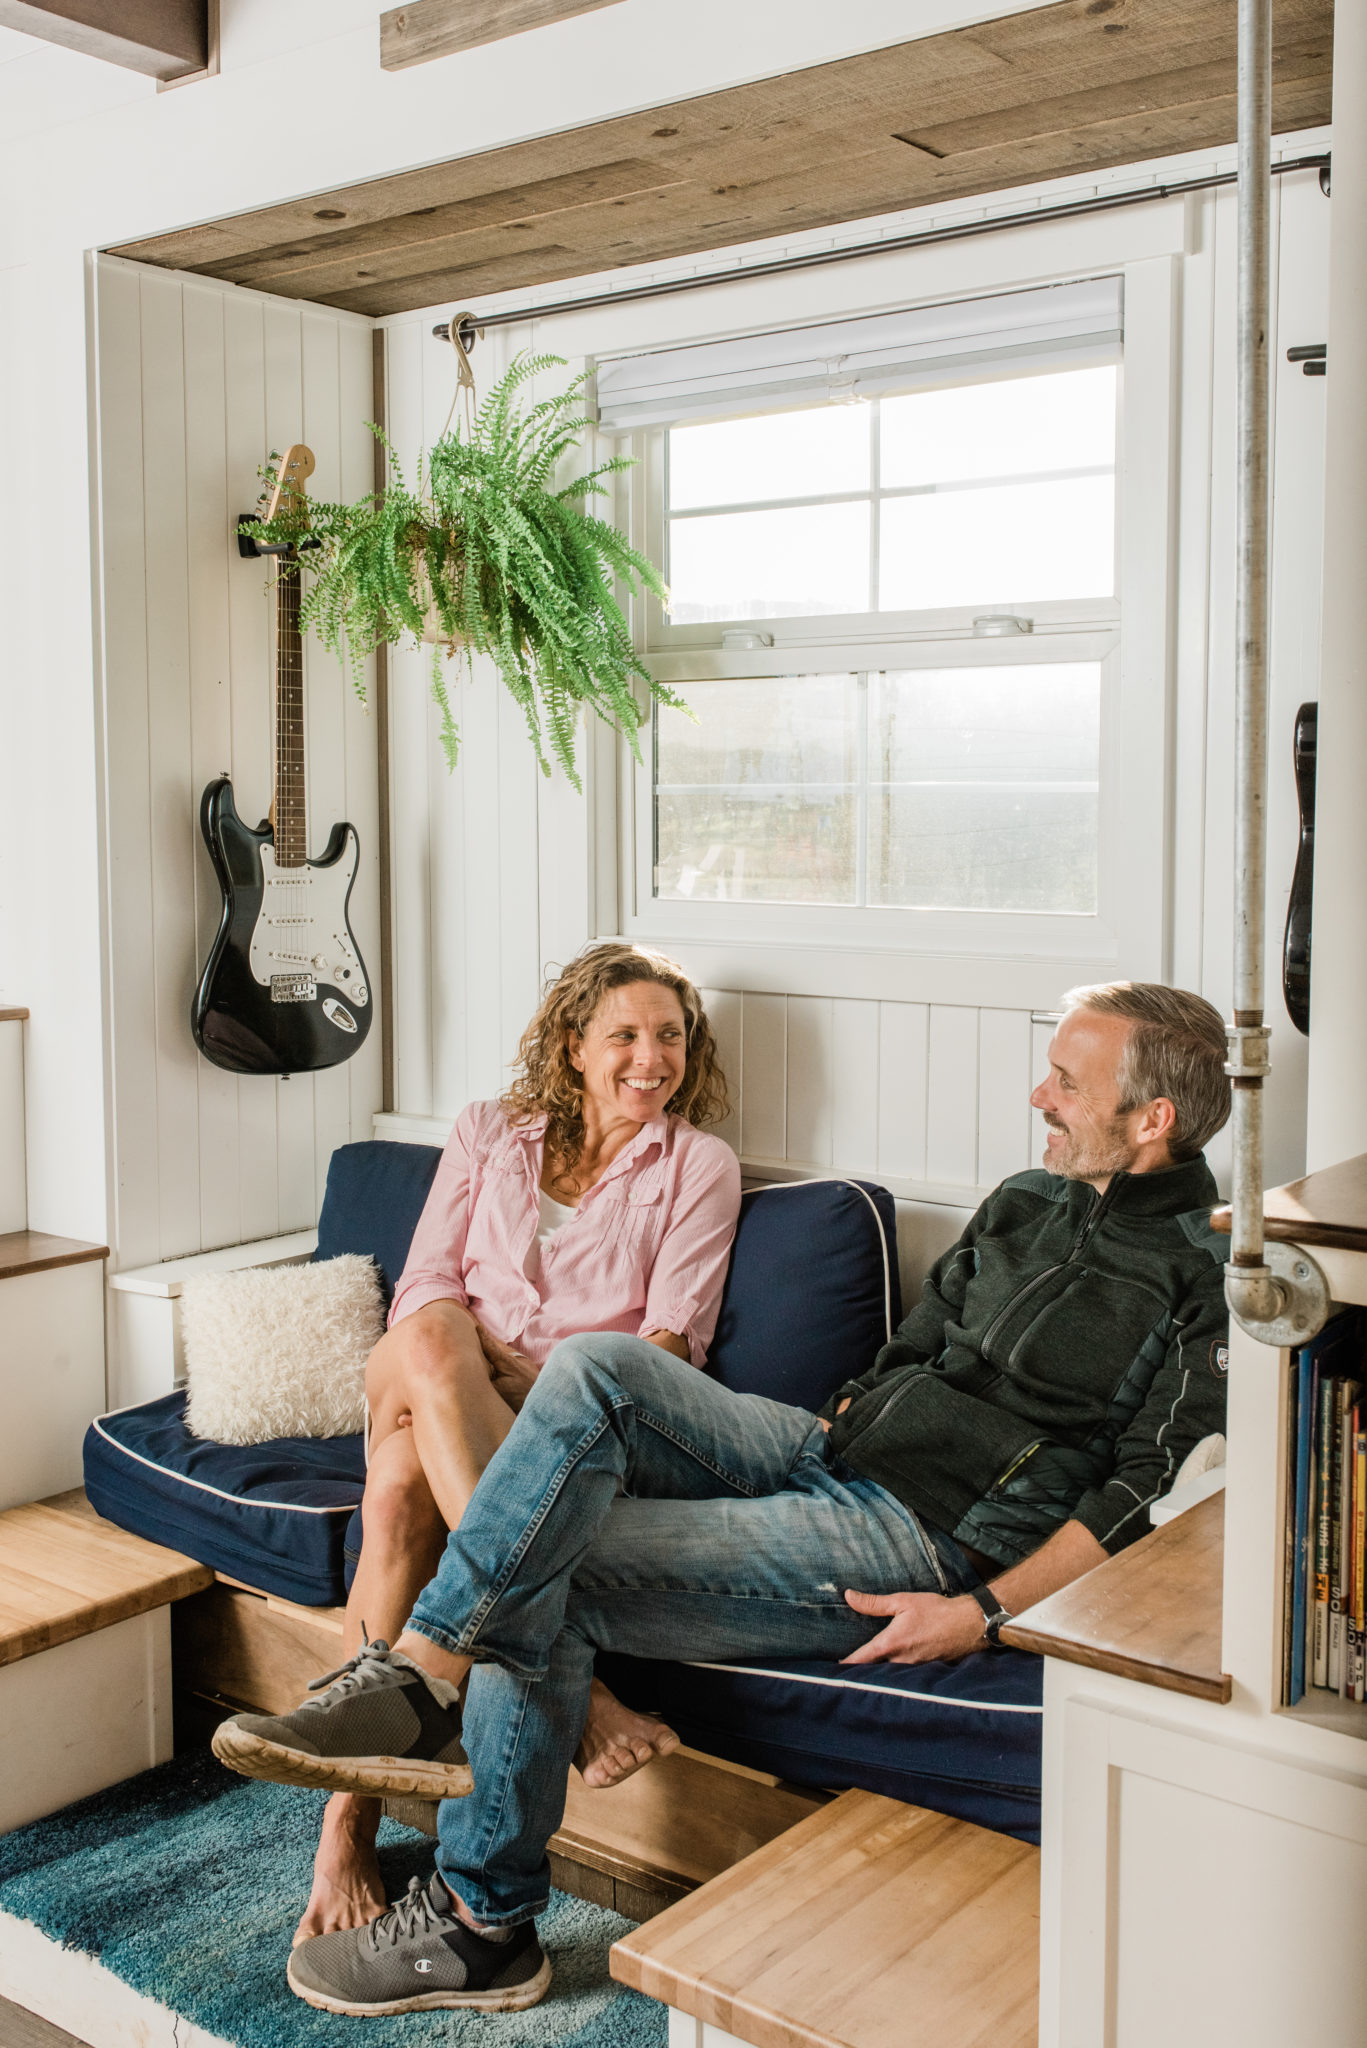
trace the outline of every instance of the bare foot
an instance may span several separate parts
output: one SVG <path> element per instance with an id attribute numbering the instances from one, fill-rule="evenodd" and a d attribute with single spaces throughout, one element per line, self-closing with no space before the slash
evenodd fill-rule
<path id="1" fill-rule="evenodd" d="M 387 1903 L 375 1848 L 381 1805 L 379 1801 L 337 1793 L 328 1802 L 314 1868 L 313 1884 L 307 1907 L 294 1935 L 292 1946 L 324 1933 L 366 1925 L 384 1911 Z"/>
<path id="2" fill-rule="evenodd" d="M 658 1718 L 637 1714 L 626 1708 L 600 1680 L 593 1680 L 589 1706 L 581 1741 L 574 1760 L 588 1786 L 597 1789 L 617 1785 L 656 1757 L 667 1755 L 680 1746 L 678 1735 Z"/>

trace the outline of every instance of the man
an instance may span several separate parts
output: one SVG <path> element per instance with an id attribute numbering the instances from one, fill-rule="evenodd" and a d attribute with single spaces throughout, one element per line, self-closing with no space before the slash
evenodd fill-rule
<path id="1" fill-rule="evenodd" d="M 867 1373 L 837 1390 L 822 1415 L 730 1392 L 630 1337 L 577 1337 L 559 1345 L 491 1464 L 395 1649 L 367 1645 L 319 1699 L 282 1718 L 242 1716 L 220 1729 L 215 1748 L 249 1774 L 335 1788 L 449 1793 L 440 1808 L 438 1874 L 367 1927 L 320 1935 L 294 1951 L 288 1977 L 299 1996 L 326 2010 L 376 2014 L 437 2006 L 507 2009 L 534 2004 L 550 1981 L 533 1922 L 548 1893 L 547 1842 L 559 1822 L 598 1647 L 652 1657 L 825 1656 L 855 1663 L 956 1658 L 995 1640 L 1002 1621 L 1067 1584 L 1145 1532 L 1149 1509 L 1197 1441 L 1224 1424 L 1222 1242 L 1208 1228 L 1215 1188 L 1200 1151 L 1229 1114 L 1223 1023 L 1209 1003 L 1159 985 L 1123 984 L 1072 991 L 1033 1101 L 1048 1129 L 1044 1169 L 1008 1178 L 928 1276 L 919 1302 Z M 457 1688 L 470 1675 L 463 1727 Z"/>

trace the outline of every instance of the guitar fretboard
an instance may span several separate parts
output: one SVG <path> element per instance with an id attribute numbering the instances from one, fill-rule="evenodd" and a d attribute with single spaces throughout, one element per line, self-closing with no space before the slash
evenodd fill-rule
<path id="1" fill-rule="evenodd" d="M 298 562 L 293 553 L 281 557 L 277 594 L 275 811 L 274 832 L 276 866 L 286 868 L 302 866 L 307 860 L 304 754 L 303 659 L 299 619 L 301 595 Z"/>

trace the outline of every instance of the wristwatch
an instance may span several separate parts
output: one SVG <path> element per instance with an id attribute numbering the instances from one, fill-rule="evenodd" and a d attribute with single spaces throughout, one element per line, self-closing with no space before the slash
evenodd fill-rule
<path id="1" fill-rule="evenodd" d="M 982 1610 L 985 1618 L 984 1633 L 987 1644 L 994 1649 L 1000 1647 L 999 1637 L 1002 1627 L 1013 1619 L 1012 1615 L 1003 1607 L 985 1584 L 979 1582 L 969 1589 Z"/>

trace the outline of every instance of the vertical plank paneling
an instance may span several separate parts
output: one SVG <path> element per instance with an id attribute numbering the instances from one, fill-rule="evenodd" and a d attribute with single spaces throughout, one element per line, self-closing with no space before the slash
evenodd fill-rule
<path id="1" fill-rule="evenodd" d="M 1029 1012 L 986 1009 L 979 1014 L 978 1154 L 977 1184 L 991 1188 L 1008 1175 L 1022 1170 L 1029 1163 L 1031 1066 L 1031 1025 Z"/>
<path id="2" fill-rule="evenodd" d="M 787 1002 L 787 1159 L 798 1164 L 828 1166 L 832 1157 L 832 999 L 821 997 L 788 997 Z"/>
<path id="3" fill-rule="evenodd" d="M 737 991 L 701 990 L 706 1013 L 716 1042 L 719 1063 L 726 1079 L 732 1112 L 723 1122 L 713 1127 L 718 1135 L 739 1152 L 741 1143 L 741 1097 L 743 1042 L 743 999 Z"/>
<path id="4" fill-rule="evenodd" d="M 538 901 L 538 784 L 542 781 L 531 750 L 522 714 L 501 681 L 489 678 L 497 714 L 499 764 L 497 858 L 502 933 L 499 999 L 501 1031 L 496 1053 L 495 1094 L 506 1085 L 520 1035 L 537 1007 L 541 982 Z"/>
<path id="5" fill-rule="evenodd" d="M 267 563 L 234 556 L 229 546 L 228 569 L 232 740 L 230 761 L 235 800 L 243 820 L 254 826 L 267 814 L 271 794 L 272 758 L 272 597 Z M 264 303 L 248 294 L 227 294 L 223 302 L 225 402 L 228 486 L 231 514 L 253 510 L 261 487 L 257 471 L 271 448 L 266 433 Z M 269 1078 L 248 1076 L 238 1080 L 239 1182 L 243 1241 L 275 1234 L 282 1228 L 277 1170 L 277 1084 Z M 202 869 L 217 894 L 206 854 L 201 854 Z"/>
<path id="6" fill-rule="evenodd" d="M 155 965 L 153 938 L 151 804 L 149 784 L 140 278 L 131 270 L 109 266 L 102 275 L 99 304 L 101 513 L 103 552 L 105 724 L 110 910 L 110 1005 L 118 1026 L 112 1035 L 113 1079 L 118 1118 L 115 1134 L 115 1214 L 119 1254 L 126 1265 L 159 1258 L 158 1147 L 147 1139 L 157 1130 Z"/>
<path id="7" fill-rule="evenodd" d="M 926 1004 L 883 1002 L 879 1007 L 879 1119 L 877 1165 L 881 1174 L 918 1181 L 926 1178 L 926 1130 L 929 1014 Z"/>
<path id="8" fill-rule="evenodd" d="M 187 499 L 182 294 L 179 281 L 150 271 L 141 281 L 148 680 L 147 723 L 156 1022 L 159 1257 L 173 1257 L 197 1249 L 199 1236 L 198 1088 L 195 1051 L 186 1025 L 185 1002 L 195 976 L 194 824 L 185 789 L 190 752 L 189 600 L 186 519 Z"/>
<path id="9" fill-rule="evenodd" d="M 199 801 L 204 788 L 228 768 L 232 758 L 232 688 L 230 660 L 229 579 L 236 551 L 227 537 L 236 507 L 229 505 L 226 442 L 224 300 L 221 290 L 187 284 L 181 287 L 185 374 L 186 520 L 189 581 L 190 719 L 189 808 L 193 841 L 192 870 L 195 887 L 195 973 L 204 965 L 217 927 L 222 899 L 197 827 Z M 200 1168 L 199 1245 L 214 1247 L 244 1240 L 240 1177 L 239 1077 L 196 1058 Z"/>
<path id="10" fill-rule="evenodd" d="M 384 1082 L 381 1015 L 380 884 L 380 811 L 377 766 L 380 737 L 372 660 L 366 665 L 367 701 L 359 699 L 349 674 L 338 673 L 337 684 L 343 709 L 345 791 L 343 815 L 356 827 L 361 855 L 351 903 L 353 930 L 371 935 L 362 948 L 373 1006 L 370 1033 L 363 1047 L 346 1063 L 348 1136 L 353 1141 L 371 1138 L 371 1114 L 382 1099 Z M 361 497 L 374 485 L 374 441 L 363 425 L 375 412 L 373 334 L 365 326 L 341 323 L 336 328 L 339 352 L 339 448 L 341 496 L 349 503 Z"/>
<path id="11" fill-rule="evenodd" d="M 786 1110 L 786 998 L 769 994 L 747 993 L 743 996 L 742 1025 L 741 1151 L 745 1158 L 781 1161 L 787 1156 Z"/>
<path id="12" fill-rule="evenodd" d="M 961 1006 L 931 1005 L 929 1017 L 926 1178 L 931 1182 L 969 1187 L 976 1186 L 978 1089 L 978 1011 Z"/>
<path id="13" fill-rule="evenodd" d="M 268 808 L 272 762 L 272 598 L 262 564 L 239 559 L 230 522 L 258 499 L 257 468 L 270 450 L 307 437 L 318 459 L 320 493 L 356 496 L 368 486 L 369 330 L 364 324 L 213 285 L 114 262 L 101 263 L 97 296 L 106 790 L 116 1261 L 125 1268 L 312 1223 L 331 1149 L 367 1129 L 381 1089 L 378 1036 L 365 1061 L 285 1082 L 226 1074 L 197 1055 L 189 1027 L 189 998 L 217 926 L 221 898 L 197 830 L 203 786 L 228 771 L 242 816 L 253 824 Z M 332 821 L 352 811 L 372 861 L 352 897 L 352 916 L 366 957 L 377 959 L 375 732 L 362 706 L 349 704 L 337 665 L 307 647 L 309 848 L 315 856 Z"/>
<path id="14" fill-rule="evenodd" d="M 424 654 L 398 646 L 390 653 L 391 789 L 396 1102 L 403 1110 L 417 1115 L 433 1113 L 432 981 L 437 959 L 431 901 L 430 741 Z M 423 442 L 421 329 L 413 322 L 394 325 L 387 334 L 389 434 L 409 476 Z M 456 1108 L 463 1102 L 463 1043 L 452 1048 L 459 1071 Z M 454 970 L 464 978 L 464 953 L 458 953 Z"/>
<path id="15" fill-rule="evenodd" d="M 311 633 L 304 644 L 308 853 L 314 859 L 321 853 L 333 825 L 346 816 L 345 675 Z M 302 432 L 317 462 L 310 489 L 318 498 L 337 502 L 342 496 L 339 332 L 336 321 L 323 312 L 305 306 L 300 316 Z M 350 1083 L 347 1063 L 318 1071 L 313 1077 L 313 1186 L 315 1203 L 321 1203 L 330 1156 L 350 1135 Z"/>
<path id="16" fill-rule="evenodd" d="M 298 1075 L 278 1080 L 276 1170 L 280 1196 L 280 1228 L 287 1231 L 306 1227 L 317 1215 L 314 1146 L 314 1076 Z M 267 449 L 282 452 L 304 433 L 301 309 L 283 303 L 266 305 L 264 326 L 266 369 L 266 425 Z"/>
<path id="17" fill-rule="evenodd" d="M 1031 1021 L 1031 1087 L 1038 1085 L 1049 1073 L 1048 1049 L 1055 1028 L 1052 1022 L 1038 1023 Z M 1029 1164 L 1036 1166 L 1042 1164 L 1046 1142 L 1046 1128 L 1041 1112 L 1032 1109 L 1030 1113 L 1030 1149 Z"/>
<path id="18" fill-rule="evenodd" d="M 879 1005 L 875 1002 L 835 999 L 832 1004 L 830 1087 L 832 1105 L 831 1158 L 833 1166 L 867 1174 L 875 1168 L 878 1150 L 879 1096 Z"/>

